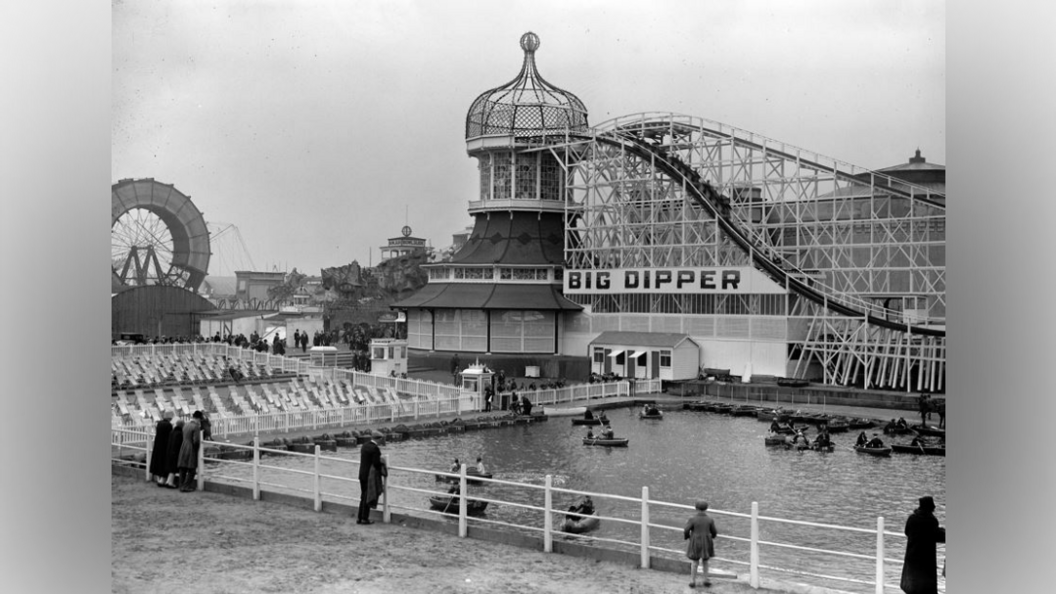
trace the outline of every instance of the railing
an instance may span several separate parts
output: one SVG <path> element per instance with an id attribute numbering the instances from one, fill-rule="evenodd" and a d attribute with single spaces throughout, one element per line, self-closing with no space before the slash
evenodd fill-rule
<path id="1" fill-rule="evenodd" d="M 550 405 L 576 402 L 608 397 L 624 397 L 654 393 L 659 393 L 661 389 L 661 379 L 638 379 L 632 381 L 622 380 L 608 383 L 578 384 L 561 388 L 529 390 L 524 389 L 502 392 L 499 396 L 516 393 L 520 396 L 527 396 L 534 405 Z"/>
<path id="2" fill-rule="evenodd" d="M 481 408 L 478 396 L 467 392 L 457 397 L 428 400 L 417 399 L 410 401 L 381 404 L 366 404 L 344 407 L 303 410 L 233 416 L 210 415 L 211 430 L 214 435 L 225 438 L 236 435 L 285 432 L 347 426 L 428 418 L 438 418 L 443 415 L 456 415 Z M 130 419 L 114 429 L 150 429 L 153 422 L 137 415 L 130 415 Z"/>
<path id="3" fill-rule="evenodd" d="M 654 558 L 685 561 L 682 549 L 671 548 L 668 543 L 681 542 L 681 522 L 694 511 L 692 506 L 650 499 L 648 486 L 642 487 L 640 498 L 554 487 L 552 475 L 546 475 L 543 485 L 468 476 L 465 464 L 457 473 L 394 466 L 390 457 L 384 492 L 379 502 L 383 522 L 389 522 L 394 509 L 417 515 L 457 518 L 459 537 L 467 537 L 469 524 L 496 526 L 543 536 L 543 552 L 552 553 L 554 536 L 563 534 L 554 524 L 555 517 L 585 517 L 554 506 L 554 496 L 591 497 L 609 504 L 596 507 L 639 511 L 598 516 L 603 522 L 631 527 L 628 531 L 606 537 L 579 534 L 575 536 L 599 546 L 611 545 L 618 550 L 638 552 L 641 568 L 649 569 Z M 714 557 L 716 564 L 748 567 L 747 582 L 758 589 L 763 571 L 869 586 L 877 594 L 884 594 L 886 587 L 898 587 L 885 581 L 887 567 L 903 563 L 900 559 L 887 558 L 888 538 L 906 538 L 900 533 L 885 530 L 884 517 L 876 517 L 875 528 L 852 527 L 760 515 L 758 502 L 752 502 L 748 513 L 709 509 L 710 514 L 729 519 L 720 529 L 721 541 L 747 544 L 747 557 Z M 197 488 L 204 489 L 207 477 L 216 484 L 249 483 L 255 500 L 259 500 L 262 486 L 312 496 L 314 511 L 321 511 L 323 500 L 341 503 L 358 502 L 358 461 L 323 455 L 317 444 L 312 455 L 260 447 L 259 437 L 249 446 L 203 441 L 198 454 Z M 766 541 L 759 538 L 762 523 L 793 525 L 817 530 L 857 533 L 871 538 L 875 545 L 871 552 L 828 550 L 791 542 Z M 763 547 L 868 561 L 873 575 L 820 573 L 807 567 L 806 563 L 796 563 L 795 569 L 764 564 Z M 113 464 L 128 464 L 125 451 L 142 451 L 145 455 L 145 478 L 149 481 L 150 432 L 115 429 L 112 433 Z M 458 479 L 458 507 L 437 511 L 406 503 L 411 497 L 420 502 L 420 495 L 447 497 L 455 495 L 429 488 L 434 475 Z M 489 507 L 502 506 L 526 512 L 526 524 L 469 515 L 467 500 L 486 502 Z M 476 482 L 518 490 L 506 500 L 469 493 L 469 478 Z M 252 454 L 251 462 L 204 456 L 209 445 Z M 262 464 L 264 455 L 299 458 L 310 469 Z M 279 478 L 266 481 L 262 475 L 266 472 Z M 945 580 L 939 576 L 940 591 L 945 591 Z M 242 468 L 242 475 L 223 473 Z M 740 532 L 729 527 L 741 525 Z M 849 566 L 839 563 L 841 571 Z"/>

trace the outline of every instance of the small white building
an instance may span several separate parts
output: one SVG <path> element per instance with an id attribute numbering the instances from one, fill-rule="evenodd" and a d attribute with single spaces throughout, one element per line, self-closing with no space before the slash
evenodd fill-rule
<path id="1" fill-rule="evenodd" d="M 389 375 L 394 374 L 398 376 L 407 371 L 407 340 L 390 339 L 372 339 L 370 343 L 371 363 L 371 373 L 377 375 Z"/>
<path id="2" fill-rule="evenodd" d="M 699 368 L 700 346 L 686 334 L 615 331 L 607 331 L 602 333 L 588 345 L 592 372 L 599 374 L 613 373 L 625 378 L 673 380 L 696 379 Z"/>

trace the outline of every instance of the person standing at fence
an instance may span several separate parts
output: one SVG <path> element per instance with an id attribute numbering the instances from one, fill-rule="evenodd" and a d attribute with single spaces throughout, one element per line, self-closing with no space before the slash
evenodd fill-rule
<path id="1" fill-rule="evenodd" d="M 164 487 L 169 474 L 168 465 L 168 457 L 167 453 L 169 441 L 173 427 L 171 421 L 174 413 L 170 410 L 166 410 L 163 414 L 163 418 L 157 423 L 150 465 L 150 472 L 154 479 L 158 487 Z"/>
<path id="2" fill-rule="evenodd" d="M 907 594 L 937 594 L 937 562 L 936 543 L 945 543 L 945 529 L 939 525 L 938 519 L 934 516 L 935 504 L 931 496 L 920 497 L 918 507 L 907 519 L 905 530 L 907 541 L 903 568 L 901 576 L 900 587 Z"/>
<path id="3" fill-rule="evenodd" d="M 165 483 L 165 487 L 174 489 L 178 487 L 177 481 L 178 477 L 178 461 L 183 439 L 183 429 L 186 422 L 182 419 L 178 419 L 175 424 L 171 432 L 166 453 L 167 458 L 166 463 L 166 469 L 168 473 Z"/>
<path id="4" fill-rule="evenodd" d="M 374 493 L 373 507 L 368 493 L 371 489 L 371 482 L 372 470 L 376 477 L 382 477 L 382 456 L 379 443 L 383 438 L 383 434 L 376 430 L 371 433 L 371 439 L 362 445 L 361 451 L 359 472 L 358 476 L 361 488 L 361 493 L 356 524 L 371 524 L 375 523 L 370 519 L 370 509 L 377 506 L 377 498 L 381 492 Z"/>
<path id="5" fill-rule="evenodd" d="M 179 488 L 181 492 L 188 492 L 196 490 L 194 482 L 196 473 L 201 436 L 200 433 L 201 429 L 200 420 L 203 414 L 197 410 L 193 413 L 191 422 L 184 423 L 183 432 L 183 439 L 179 453 L 178 466 L 180 475 Z"/>
<path id="6" fill-rule="evenodd" d="M 703 577 L 703 587 L 710 587 L 708 560 L 714 556 L 714 539 L 718 536 L 714 521 L 706 512 L 709 504 L 705 501 L 698 501 L 695 506 L 697 513 L 690 517 L 684 529 L 684 539 L 688 540 L 686 555 L 691 561 L 691 588 L 697 588 L 697 564 L 699 563 Z"/>

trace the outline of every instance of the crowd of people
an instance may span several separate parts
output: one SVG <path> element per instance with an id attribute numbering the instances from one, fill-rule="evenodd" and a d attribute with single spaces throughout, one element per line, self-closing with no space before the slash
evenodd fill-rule
<path id="1" fill-rule="evenodd" d="M 196 409 L 189 420 L 179 419 L 173 424 L 174 413 L 170 410 L 166 410 L 157 424 L 149 468 L 150 473 L 158 487 L 177 489 L 182 492 L 196 491 L 196 477 L 199 449 L 203 440 L 211 440 L 211 425 L 207 415 L 202 411 Z"/>

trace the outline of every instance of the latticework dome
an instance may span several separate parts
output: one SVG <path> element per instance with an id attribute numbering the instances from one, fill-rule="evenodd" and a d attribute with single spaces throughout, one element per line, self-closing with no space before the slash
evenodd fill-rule
<path id="1" fill-rule="evenodd" d="M 587 110 L 578 97 L 549 83 L 539 74 L 535 62 L 535 52 L 540 44 L 538 36 L 529 31 L 520 38 L 520 45 L 525 54 L 521 70 L 515 79 L 499 87 L 486 91 L 475 99 L 468 112 L 466 122 L 466 139 L 489 135 L 506 135 L 518 137 L 526 137 L 562 134 L 567 130 L 582 130 L 587 128 Z"/>

